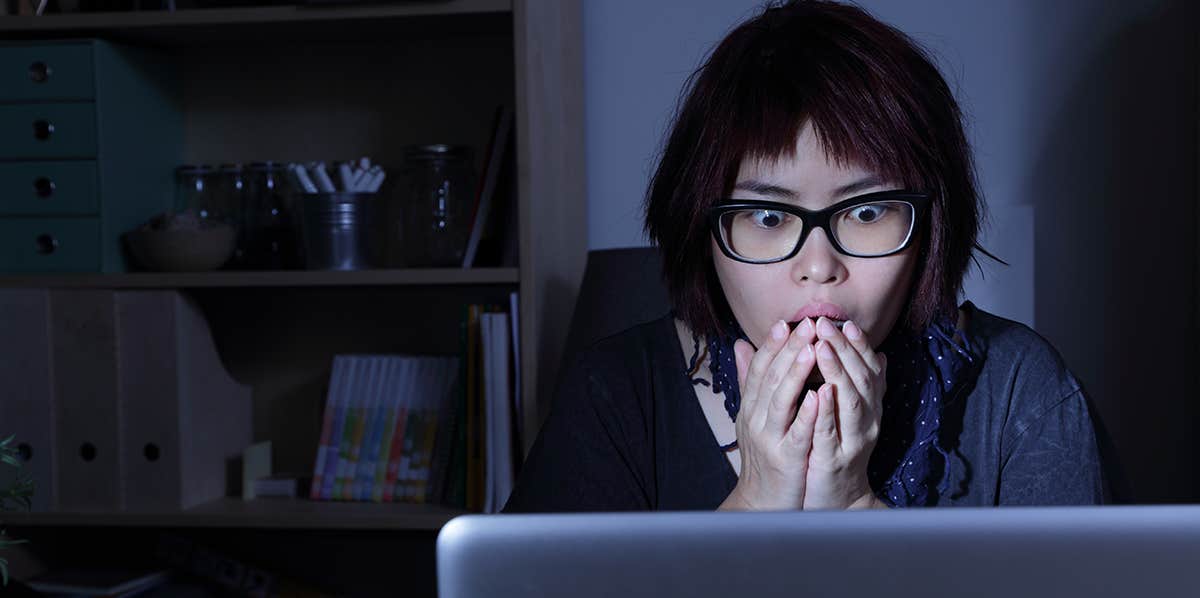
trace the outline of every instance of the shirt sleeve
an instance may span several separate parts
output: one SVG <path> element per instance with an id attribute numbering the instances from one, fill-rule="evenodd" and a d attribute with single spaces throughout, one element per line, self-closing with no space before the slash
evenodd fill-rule
<path id="1" fill-rule="evenodd" d="M 595 352 L 587 352 L 567 370 L 559 385 L 551 411 L 522 468 L 514 489 L 505 507 L 504 512 L 578 512 L 644 510 L 650 509 L 651 501 L 646 490 L 644 470 L 648 467 L 638 447 L 644 445 L 645 427 L 635 400 L 622 381 L 598 374 L 603 369 Z"/>
<path id="2" fill-rule="evenodd" d="M 1089 505 L 1107 503 L 1109 494 L 1101 463 L 1097 441 L 1086 398 L 1082 389 L 1077 389 L 1033 418 L 1018 434 L 1002 464 L 998 503 L 1002 505 Z"/>

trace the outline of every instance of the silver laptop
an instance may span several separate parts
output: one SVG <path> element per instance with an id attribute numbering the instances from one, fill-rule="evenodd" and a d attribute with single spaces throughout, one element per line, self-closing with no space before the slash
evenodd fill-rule
<path id="1" fill-rule="evenodd" d="M 437 539 L 438 588 L 441 598 L 537 596 L 647 598 L 681 597 L 696 598 L 865 596 L 886 598 L 944 596 L 972 598 L 1200 596 L 1200 506 L 1107 506 L 980 509 L 922 509 L 862 512 L 569 514 L 461 516 L 446 524 Z"/>

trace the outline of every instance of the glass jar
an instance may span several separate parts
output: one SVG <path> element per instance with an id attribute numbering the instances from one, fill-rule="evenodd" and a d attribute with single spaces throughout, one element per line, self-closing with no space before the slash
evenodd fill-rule
<path id="1" fill-rule="evenodd" d="M 226 163 L 219 166 L 217 179 L 218 189 L 216 194 L 218 199 L 207 218 L 223 221 L 235 227 L 237 236 L 236 248 L 228 266 L 235 268 L 244 268 L 246 264 L 246 213 L 247 193 L 246 170 L 241 163 Z"/>
<path id="2" fill-rule="evenodd" d="M 174 213 L 186 213 L 197 219 L 206 220 L 213 212 L 218 202 L 216 184 L 216 172 L 210 165 L 181 165 L 175 170 L 176 188 L 174 203 Z"/>
<path id="3" fill-rule="evenodd" d="M 245 247 L 245 267 L 257 269 L 288 269 L 297 267 L 297 250 L 293 211 L 289 204 L 290 186 L 287 182 L 286 169 L 283 164 L 272 162 L 252 163 L 247 170 L 243 224 Z"/>
<path id="4" fill-rule="evenodd" d="M 472 167 L 472 151 L 470 147 L 435 144 L 406 147 L 404 164 L 401 174 L 404 181 L 400 198 L 401 211 L 398 228 L 399 244 L 393 238 L 393 247 L 399 246 L 400 251 L 392 253 L 395 264 L 411 267 L 456 267 L 461 266 L 470 229 L 475 196 L 475 177 Z"/>
<path id="5" fill-rule="evenodd" d="M 245 203 L 245 194 L 246 190 L 245 171 L 242 164 L 234 163 L 226 163 L 219 166 L 217 176 L 216 200 L 210 211 L 208 218 L 223 220 L 236 227 L 241 227 L 243 217 L 242 213 Z"/>

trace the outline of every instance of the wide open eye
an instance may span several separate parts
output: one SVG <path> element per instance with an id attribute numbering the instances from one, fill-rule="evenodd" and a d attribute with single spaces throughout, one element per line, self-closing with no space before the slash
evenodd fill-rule
<path id="1" fill-rule="evenodd" d="M 786 223 L 788 219 L 794 216 L 785 212 L 773 210 L 764 210 L 760 209 L 745 212 L 741 215 L 745 218 L 750 219 L 753 224 L 759 228 L 768 229 L 778 228 Z"/>
<path id="2" fill-rule="evenodd" d="M 852 218 L 859 224 L 869 224 L 880 220 L 886 216 L 888 211 L 892 209 L 885 204 L 867 204 L 849 210 L 846 214 L 847 217 Z"/>

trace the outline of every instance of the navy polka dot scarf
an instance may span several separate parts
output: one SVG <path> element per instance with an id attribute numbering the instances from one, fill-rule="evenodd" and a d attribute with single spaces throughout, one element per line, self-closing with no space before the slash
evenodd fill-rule
<path id="1" fill-rule="evenodd" d="M 951 472 L 956 466 L 966 472 L 966 466 L 948 434 L 944 434 L 943 419 L 967 385 L 974 380 L 979 359 L 971 350 L 965 331 L 960 333 L 961 343 L 954 341 L 955 323 L 949 318 L 941 318 L 919 335 L 895 329 L 879 349 L 888 357 L 888 391 L 884 398 L 880 437 L 869 462 L 868 475 L 872 487 L 881 500 L 892 507 L 932 505 L 940 495 L 956 496 L 962 488 L 950 488 Z M 723 393 L 725 408 L 735 422 L 741 402 L 733 346 L 736 339 L 747 339 L 734 321 L 727 326 L 733 334 L 709 339 L 707 349 L 714 393 Z M 698 372 L 699 338 L 694 336 L 695 348 L 688 372 Z M 706 380 L 693 377 L 693 384 L 709 385 Z M 721 447 L 725 452 L 736 447 L 736 442 Z"/>

